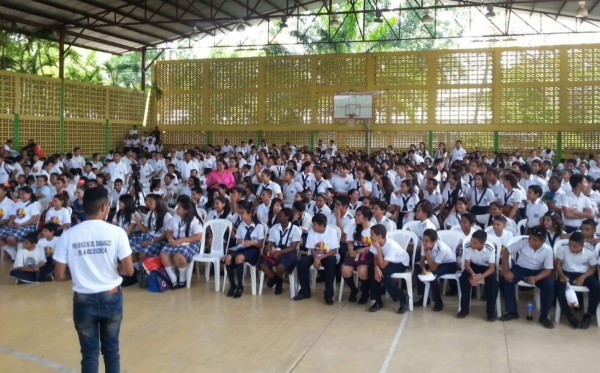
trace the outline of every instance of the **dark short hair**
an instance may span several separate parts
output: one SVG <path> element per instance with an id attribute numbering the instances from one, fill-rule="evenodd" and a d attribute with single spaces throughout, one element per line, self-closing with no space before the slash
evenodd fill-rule
<path id="1" fill-rule="evenodd" d="M 487 233 L 483 230 L 478 230 L 474 232 L 473 231 L 472 237 L 482 242 L 485 242 L 487 239 Z"/>
<path id="2" fill-rule="evenodd" d="M 83 204 L 84 212 L 88 215 L 94 215 L 99 212 L 102 205 L 108 202 L 108 192 L 105 188 L 101 187 L 88 188 L 84 193 Z"/>
<path id="3" fill-rule="evenodd" d="M 35 244 L 38 242 L 38 234 L 36 230 L 35 232 L 31 232 L 27 234 L 23 237 L 23 241 L 25 241 Z"/>
<path id="4" fill-rule="evenodd" d="M 59 227 L 58 224 L 50 222 L 44 225 L 43 229 L 45 229 L 53 233 L 57 231 Z"/>
<path id="5" fill-rule="evenodd" d="M 318 213 L 312 217 L 312 222 L 321 226 L 326 226 L 327 224 L 327 218 L 324 214 L 320 213 Z"/>
<path id="6" fill-rule="evenodd" d="M 386 227 L 382 224 L 375 224 L 377 225 L 373 225 L 371 228 L 372 233 L 381 236 L 386 237 L 387 233 L 387 231 Z"/>

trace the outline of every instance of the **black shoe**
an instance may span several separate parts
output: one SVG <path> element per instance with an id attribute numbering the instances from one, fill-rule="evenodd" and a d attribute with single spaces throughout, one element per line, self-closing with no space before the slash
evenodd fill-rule
<path id="1" fill-rule="evenodd" d="M 359 300 L 358 300 L 357 304 L 362 305 L 367 304 L 369 301 L 369 295 L 364 293 L 363 294 Z"/>
<path id="2" fill-rule="evenodd" d="M 509 321 L 514 320 L 519 318 L 518 314 L 514 313 L 506 313 L 500 317 L 499 320 L 502 321 Z"/>
<path id="3" fill-rule="evenodd" d="M 434 304 L 433 311 L 438 312 L 442 311 L 443 309 L 443 303 L 441 302 L 437 302 Z"/>
<path id="4" fill-rule="evenodd" d="M 493 322 L 497 320 L 497 316 L 494 312 L 493 314 L 488 314 L 487 317 L 486 321 L 487 320 L 489 322 Z"/>
<path id="5" fill-rule="evenodd" d="M 585 313 L 578 327 L 581 329 L 588 329 L 590 326 L 592 317 L 589 313 Z"/>
<path id="6" fill-rule="evenodd" d="M 420 299 L 413 303 L 413 306 L 416 307 L 422 307 L 423 305 L 423 298 L 421 297 Z M 428 298 L 427 303 L 428 306 L 430 304 L 430 300 Z"/>
<path id="7" fill-rule="evenodd" d="M 227 297 L 231 297 L 234 296 L 236 290 L 236 286 L 235 285 L 231 285 L 227 293 Z"/>
<path id="8" fill-rule="evenodd" d="M 554 327 L 554 326 L 553 322 L 546 317 L 544 318 L 540 317 L 538 321 L 544 327 L 548 329 L 553 329 Z"/>
<path id="9" fill-rule="evenodd" d="M 237 298 L 236 299 L 241 297 L 243 293 L 243 288 L 239 287 L 241 288 L 237 288 L 233 296 L 233 298 Z"/>
<path id="10" fill-rule="evenodd" d="M 177 289 L 184 288 L 186 287 L 186 283 L 184 282 L 178 282 L 173 285 L 173 289 Z"/>
<path id="11" fill-rule="evenodd" d="M 573 313 L 568 313 L 567 312 L 566 317 L 569 323 L 573 328 L 577 328 L 578 327 L 580 323 L 579 321 Z"/>
<path id="12" fill-rule="evenodd" d="M 370 312 L 375 312 L 384 307 L 382 302 L 374 302 L 368 310 Z"/>
<path id="13" fill-rule="evenodd" d="M 283 290 L 282 286 L 283 284 L 283 279 L 279 278 L 278 277 L 275 286 L 275 294 L 278 295 L 282 294 Z"/>
<path id="14" fill-rule="evenodd" d="M 404 314 L 408 309 L 406 305 L 406 303 L 401 303 L 397 311 L 398 314 Z"/>
<path id="15" fill-rule="evenodd" d="M 462 319 L 466 318 L 466 317 L 468 314 L 468 312 L 465 312 L 462 311 L 458 312 L 456 316 L 458 319 Z"/>
<path id="16" fill-rule="evenodd" d="M 273 277 L 269 279 L 267 283 L 267 288 L 273 288 L 276 284 L 278 279 L 277 277 Z"/>
<path id="17" fill-rule="evenodd" d="M 325 299 L 325 304 L 328 305 L 333 305 L 334 303 L 333 299 L 329 298 L 327 299 Z"/>
<path id="18" fill-rule="evenodd" d="M 298 293 L 293 299 L 294 301 L 298 301 L 309 298 L 312 296 L 301 293 Z"/>
<path id="19" fill-rule="evenodd" d="M 351 291 L 348 301 L 352 303 L 356 302 L 357 300 L 357 293 L 359 292 L 355 291 Z"/>

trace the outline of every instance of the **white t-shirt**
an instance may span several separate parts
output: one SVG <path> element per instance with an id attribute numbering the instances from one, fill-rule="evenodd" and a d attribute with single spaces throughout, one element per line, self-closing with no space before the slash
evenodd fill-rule
<path id="1" fill-rule="evenodd" d="M 31 219 L 33 216 L 40 215 L 42 210 L 40 203 L 36 201 L 33 202 L 30 200 L 26 202 L 20 200 L 15 203 L 14 209 L 14 213 L 16 217 L 14 223 L 21 224 Z"/>
<path id="2" fill-rule="evenodd" d="M 326 254 L 329 250 L 338 250 L 340 246 L 336 231 L 333 227 L 327 226 L 324 233 L 317 233 L 311 228 L 308 232 L 307 241 L 305 245 L 310 255 L 312 250 L 316 250 L 318 256 L 322 256 Z M 336 253 L 336 256 L 340 255 Z"/>
<path id="3" fill-rule="evenodd" d="M 335 175 L 331 180 L 330 184 L 331 183 L 336 193 L 347 193 L 350 189 L 353 184 L 355 184 L 352 175 L 347 175 L 346 177 L 342 177 L 338 175 Z"/>
<path id="4" fill-rule="evenodd" d="M 285 207 L 291 207 L 293 204 L 295 195 L 299 192 L 303 192 L 302 184 L 294 180 L 289 184 L 285 183 L 283 185 L 283 194 Z"/>
<path id="5" fill-rule="evenodd" d="M 62 208 L 59 210 L 52 208 L 46 212 L 45 221 L 47 223 L 51 222 L 56 224 L 60 226 L 66 224 L 71 224 L 71 216 L 69 212 L 66 208 Z"/>
<path id="6" fill-rule="evenodd" d="M 117 260 L 123 260 L 132 254 L 127 234 L 120 228 L 100 220 L 87 220 L 62 233 L 58 243 L 53 258 L 56 262 L 68 264 L 73 282 L 73 291 L 80 293 L 91 294 L 110 290 L 122 284 L 122 279 L 117 270 Z"/>
<path id="7" fill-rule="evenodd" d="M 569 207 L 579 212 L 583 212 L 584 208 L 589 208 L 591 211 L 593 208 L 591 201 L 581 193 L 577 196 L 571 191 L 562 196 L 560 203 L 560 207 Z M 585 219 L 579 218 L 568 218 L 562 213 L 563 222 L 565 226 L 580 227 L 582 222 Z"/>
<path id="8" fill-rule="evenodd" d="M 10 216 L 10 215 L 15 214 L 14 208 L 15 204 L 10 198 L 6 197 L 1 201 L 0 202 L 0 220 L 8 220 Z"/>
<path id="9" fill-rule="evenodd" d="M 547 205 L 538 198 L 534 203 L 528 202 L 526 208 L 527 227 L 533 227 L 541 224 L 541 220 L 544 215 L 548 210 Z"/>
<path id="10" fill-rule="evenodd" d="M 466 153 L 465 149 L 461 147 L 457 149 L 454 146 L 451 151 L 451 162 L 453 162 L 456 160 L 461 160 L 461 162 L 466 154 Z"/>
<path id="11" fill-rule="evenodd" d="M 360 238 L 359 240 L 355 240 L 354 237 L 357 225 L 355 221 L 353 220 L 349 222 L 344 226 L 344 232 L 346 236 L 346 242 L 353 244 L 353 249 L 360 249 L 371 245 L 370 230 L 372 223 L 369 222 L 369 227 L 361 231 Z M 376 249 L 371 247 L 370 250 L 371 252 L 376 253 Z"/>
<path id="12" fill-rule="evenodd" d="M 186 235 L 187 223 L 183 221 L 179 215 L 175 215 L 174 217 L 170 219 L 168 228 L 167 229 L 173 232 L 173 238 L 176 239 L 190 237 L 202 232 L 202 226 L 197 218 L 194 217 L 191 223 L 189 231 L 187 237 Z"/>
<path id="13" fill-rule="evenodd" d="M 284 249 L 290 246 L 293 242 L 298 242 L 301 240 L 302 230 L 301 228 L 297 226 L 290 223 L 286 229 L 282 228 L 281 224 L 277 224 L 272 227 L 269 232 L 269 242 L 274 242 L 276 249 Z"/>
<path id="14" fill-rule="evenodd" d="M 268 217 L 270 206 L 265 205 L 264 203 L 260 203 L 256 209 L 256 214 L 257 218 L 260 222 L 268 225 Z"/>
<path id="15" fill-rule="evenodd" d="M 127 174 L 128 176 L 128 169 L 126 163 L 121 160 L 118 164 L 114 162 L 111 162 L 108 166 L 108 172 L 110 175 L 110 180 L 114 182 L 116 179 L 120 179 L 124 182 L 126 181 L 125 178 Z"/>
<path id="16" fill-rule="evenodd" d="M 36 248 L 32 251 L 22 248 L 18 250 L 16 256 L 13 268 L 26 267 L 33 267 L 41 262 L 46 262 L 46 257 L 44 253 L 44 249 L 40 246 L 36 244 Z"/>
<path id="17" fill-rule="evenodd" d="M 53 239 L 49 241 L 45 238 L 38 240 L 37 246 L 41 247 L 43 250 L 46 256 L 53 255 L 54 252 L 59 239 L 59 237 L 53 237 Z"/>

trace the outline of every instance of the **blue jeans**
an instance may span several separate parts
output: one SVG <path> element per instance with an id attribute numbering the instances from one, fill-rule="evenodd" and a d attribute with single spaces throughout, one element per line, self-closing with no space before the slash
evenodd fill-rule
<path id="1" fill-rule="evenodd" d="M 123 301 L 121 287 L 117 292 L 111 295 L 107 292 L 92 294 L 73 293 L 73 314 L 75 326 L 79 337 L 81 353 L 82 353 L 81 369 L 82 373 L 98 372 L 98 356 L 101 349 L 104 360 L 105 372 L 120 372 L 119 337 L 120 326 L 122 319 Z"/>

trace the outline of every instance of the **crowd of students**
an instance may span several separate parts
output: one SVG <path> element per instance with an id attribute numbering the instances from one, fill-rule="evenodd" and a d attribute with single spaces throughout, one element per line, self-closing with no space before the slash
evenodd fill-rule
<path id="1" fill-rule="evenodd" d="M 350 291 L 348 301 L 367 305 L 371 313 L 383 308 L 382 295 L 386 291 L 404 313 L 412 301 L 415 306 L 427 305 L 428 299 L 411 300 L 392 277 L 411 269 L 411 255 L 416 256 L 417 294 L 423 296 L 426 284 L 431 292 L 434 312 L 444 309 L 439 278 L 452 273 L 459 276 L 446 295 L 462 292 L 458 319 L 468 316 L 472 288 L 484 282 L 487 321 L 518 319 L 515 285 L 521 281 L 540 288 L 540 325 L 553 328 L 549 313 L 556 298 L 572 327 L 589 328 L 600 298 L 600 285 L 597 274 L 599 248 L 596 230 L 600 200 L 600 158 L 555 160 L 552 150 L 532 151 L 525 161 L 518 152 L 487 155 L 479 151 L 467 152 L 459 139 L 449 151 L 442 142 L 431 156 L 423 143 L 399 152 L 390 147 L 375 151 L 370 157 L 362 151 L 340 151 L 332 139 L 327 145 L 320 141 L 314 151 L 288 144 L 280 146 L 250 141 L 232 145 L 226 139 L 222 146 L 172 147 L 166 153 L 158 149 L 160 130 L 144 135 L 144 143 L 84 159 L 79 148 L 66 155 L 58 154 L 42 158 L 36 153 L 3 151 L 0 161 L 0 247 L 16 261 L 10 275 L 20 282 L 52 281 L 52 254 L 62 231 L 86 219 L 81 204 L 85 188 L 103 186 L 109 190 L 112 202 L 109 220 L 127 231 L 137 270 L 141 270 L 143 259 L 159 256 L 174 289 L 185 287 L 187 266 L 199 250 L 206 220 L 227 219 L 234 229 L 224 261 L 229 285 L 227 297 L 240 298 L 243 294 L 244 262 L 256 266 L 267 276 L 267 287 L 281 295 L 285 276 L 297 272 L 300 288 L 293 298 L 297 301 L 312 297 L 310 271 L 316 269 L 325 285 L 324 303 L 332 305 L 336 281 L 341 278 Z M 580 319 L 564 295 L 570 284 L 589 288 L 589 305 Z M 410 229 L 418 238 L 418 244 L 403 247 L 390 237 L 393 230 Z M 455 248 L 440 238 L 439 230 L 451 230 L 462 238 Z M 504 296 L 506 313 L 498 315 L 494 307 L 499 290 Z M 126 138 L 138 139 L 135 127 Z"/>

